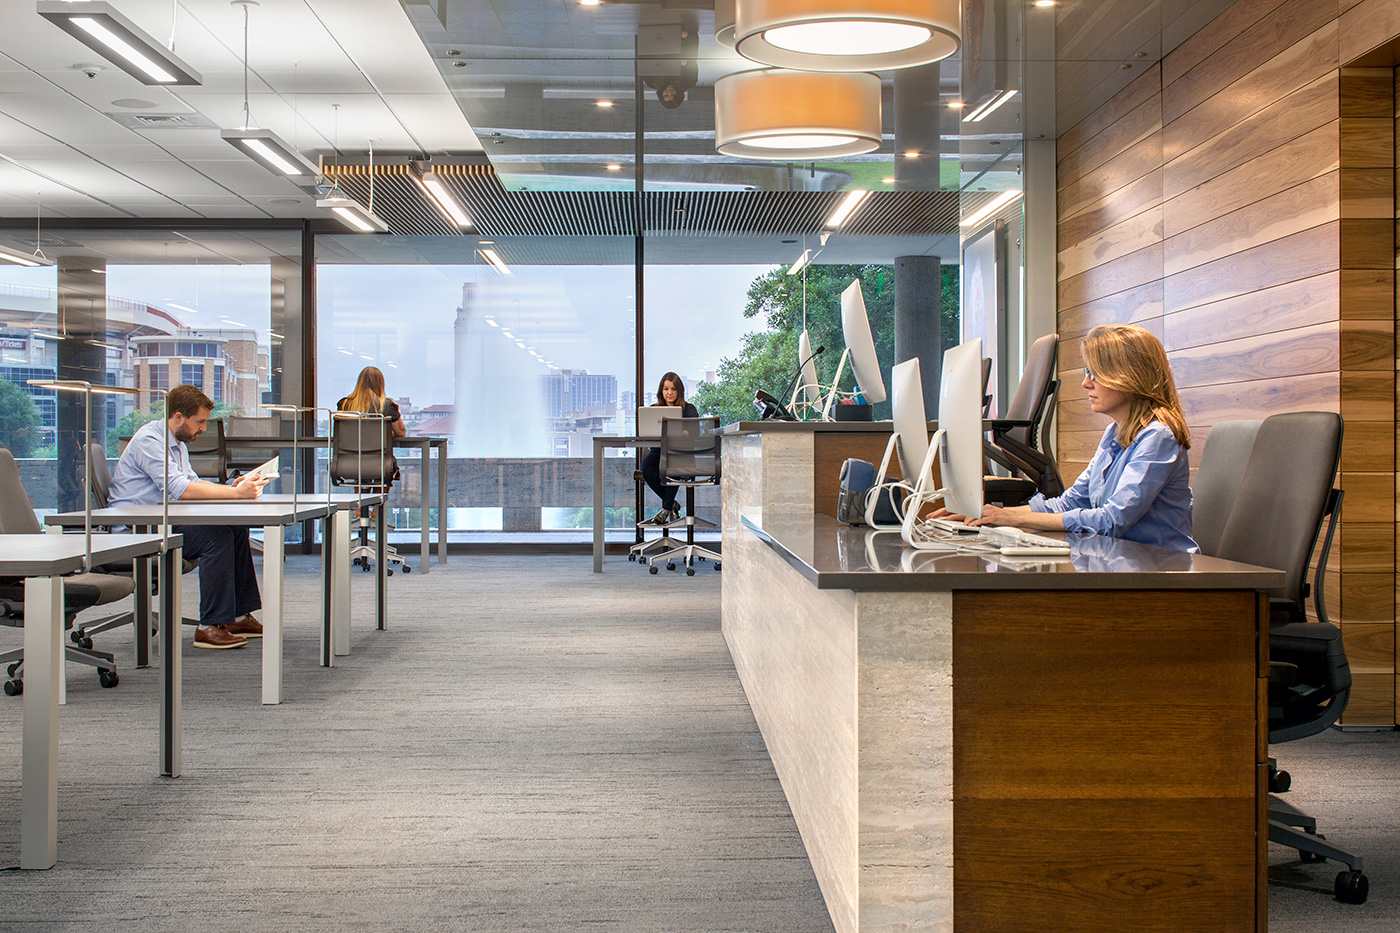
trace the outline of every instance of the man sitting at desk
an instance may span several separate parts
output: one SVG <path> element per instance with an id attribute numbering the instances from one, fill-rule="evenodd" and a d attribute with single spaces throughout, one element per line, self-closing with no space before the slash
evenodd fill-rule
<path id="1" fill-rule="evenodd" d="M 169 501 L 186 501 L 258 498 L 265 480 L 247 475 L 227 485 L 201 480 L 191 467 L 186 445 L 205 431 L 214 404 L 198 387 L 180 384 L 167 394 L 167 420 L 150 422 L 135 432 L 121 457 L 112 479 L 109 497 L 110 506 L 159 504 L 167 475 Z M 184 556 L 200 564 L 200 624 L 195 633 L 194 647 L 216 649 L 246 646 L 248 638 L 262 637 L 263 627 L 251 613 L 261 608 L 260 595 L 252 561 L 248 527 L 238 526 L 174 525 L 173 532 L 184 536 Z"/>

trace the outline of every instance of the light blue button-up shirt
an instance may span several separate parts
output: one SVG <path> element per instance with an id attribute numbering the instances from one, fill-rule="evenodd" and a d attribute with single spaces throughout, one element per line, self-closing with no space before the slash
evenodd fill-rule
<path id="1" fill-rule="evenodd" d="M 143 426 L 135 432 L 122 455 L 113 476 L 109 492 L 109 505 L 153 505 L 161 503 L 161 489 L 168 459 L 168 496 L 170 501 L 178 501 L 191 483 L 200 480 L 189 462 L 187 447 L 169 432 L 164 419 L 158 419 Z"/>
<path id="2" fill-rule="evenodd" d="M 1033 497 L 1029 504 L 1033 511 L 1061 513 L 1066 531 L 1090 532 L 1193 553 L 1199 548 L 1190 535 L 1192 524 L 1192 503 L 1187 452 L 1177 442 L 1170 428 L 1155 420 L 1139 431 L 1130 447 L 1124 448 L 1116 440 L 1117 424 L 1109 425 L 1092 460 L 1073 486 L 1058 498 Z"/>

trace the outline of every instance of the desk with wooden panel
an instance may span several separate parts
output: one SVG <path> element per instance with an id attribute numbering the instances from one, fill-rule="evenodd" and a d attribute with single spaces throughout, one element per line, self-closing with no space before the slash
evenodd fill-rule
<path id="1" fill-rule="evenodd" d="M 841 933 L 906 930 L 1247 930 L 1266 926 L 1267 606 L 1256 591 L 1282 581 L 1278 572 L 1093 536 L 1071 536 L 1071 559 L 1036 562 L 906 551 L 897 536 L 844 526 L 813 507 L 812 440 L 777 432 L 732 429 L 724 444 L 723 633 L 783 786 L 836 928 Z"/>

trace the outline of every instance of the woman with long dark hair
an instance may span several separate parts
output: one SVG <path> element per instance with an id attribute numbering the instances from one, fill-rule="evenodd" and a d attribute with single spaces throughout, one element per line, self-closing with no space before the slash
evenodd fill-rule
<path id="1" fill-rule="evenodd" d="M 678 487 L 665 484 L 659 474 L 660 448 L 652 448 L 644 457 L 641 464 L 641 470 L 646 483 L 661 500 L 661 510 L 648 520 L 651 524 L 663 525 L 680 519 L 680 510 L 676 500 Z M 691 418 L 698 417 L 698 412 L 694 405 L 686 401 L 684 383 L 675 372 L 667 372 L 662 376 L 657 388 L 655 406 L 681 407 L 681 417 Z"/>

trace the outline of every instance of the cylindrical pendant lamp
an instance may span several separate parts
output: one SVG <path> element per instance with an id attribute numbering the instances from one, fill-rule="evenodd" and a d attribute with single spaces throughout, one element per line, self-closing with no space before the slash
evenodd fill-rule
<path id="1" fill-rule="evenodd" d="M 908 67 L 936 62 L 957 52 L 960 44 L 960 0 L 737 0 L 735 7 L 735 39 L 738 52 L 753 61 L 779 67 L 820 71 L 876 71 Z"/>
<path id="2" fill-rule="evenodd" d="M 715 40 L 728 48 L 735 48 L 735 14 L 736 0 L 715 0 L 714 8 Z"/>
<path id="3" fill-rule="evenodd" d="M 721 154 L 750 158 L 789 161 L 815 161 L 868 153 L 878 148 L 882 138 L 880 78 L 869 73 L 823 73 L 773 69 L 728 74 L 715 82 L 716 146 Z"/>

